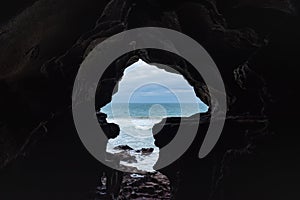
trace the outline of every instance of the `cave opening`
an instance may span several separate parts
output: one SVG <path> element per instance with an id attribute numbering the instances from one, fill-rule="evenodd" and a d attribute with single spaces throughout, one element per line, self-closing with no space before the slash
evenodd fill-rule
<path id="1" fill-rule="evenodd" d="M 108 153 L 121 155 L 120 164 L 128 169 L 125 171 L 146 172 L 154 172 L 153 168 L 159 157 L 159 149 L 155 144 L 153 129 L 154 125 L 159 123 L 163 123 L 166 118 L 171 117 L 189 117 L 195 114 L 207 112 L 209 107 L 196 96 L 194 89 L 183 76 L 177 71 L 170 67 L 156 64 L 151 65 L 140 59 L 125 69 L 123 75 L 114 89 L 114 94 L 108 104 L 100 108 L 100 112 L 107 115 L 106 122 L 115 124 L 119 126 L 120 131 L 117 137 L 109 139 L 106 149 Z"/>

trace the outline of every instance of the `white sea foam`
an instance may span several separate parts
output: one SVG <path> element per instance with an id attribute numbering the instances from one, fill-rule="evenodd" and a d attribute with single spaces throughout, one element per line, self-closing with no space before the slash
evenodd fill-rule
<path id="1" fill-rule="evenodd" d="M 125 161 L 121 161 L 120 164 L 135 167 L 140 170 L 147 171 L 153 171 L 153 167 L 157 161 L 159 156 L 159 148 L 155 146 L 155 140 L 153 136 L 152 129 L 154 125 L 161 122 L 166 116 L 171 117 L 175 117 L 190 116 L 193 114 L 198 113 L 202 109 L 202 105 L 194 104 L 169 104 L 163 104 L 159 106 L 156 104 L 130 104 L 129 108 L 130 108 L 129 112 L 127 111 L 127 107 L 122 104 L 115 104 L 115 111 L 113 114 L 111 105 L 108 105 L 100 110 L 108 115 L 107 122 L 117 124 L 120 128 L 120 132 L 118 136 L 114 139 L 110 139 L 107 145 L 107 152 L 114 153 L 120 152 L 120 150 L 115 150 L 114 147 L 126 145 L 134 149 L 130 153 L 134 156 L 138 163 L 130 163 Z M 151 153 L 146 155 L 145 154 L 137 153 L 136 154 L 134 150 L 139 150 L 143 148 L 152 148 L 155 150 Z M 160 108 L 164 105 L 164 109 Z"/>

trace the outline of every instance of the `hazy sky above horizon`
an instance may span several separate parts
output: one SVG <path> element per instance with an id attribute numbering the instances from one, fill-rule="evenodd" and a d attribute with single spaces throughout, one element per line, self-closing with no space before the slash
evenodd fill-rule
<path id="1" fill-rule="evenodd" d="M 126 102 L 135 103 L 197 103 L 202 103 L 198 97 L 196 96 L 192 86 L 186 81 L 182 75 L 168 72 L 153 65 L 150 65 L 141 60 L 138 61 L 125 69 L 124 74 L 122 78 L 118 84 L 118 90 L 113 96 L 111 103 L 122 103 Z"/>

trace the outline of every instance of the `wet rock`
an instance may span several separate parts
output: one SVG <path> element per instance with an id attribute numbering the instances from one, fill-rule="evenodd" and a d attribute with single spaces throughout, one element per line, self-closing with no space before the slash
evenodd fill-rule
<path id="1" fill-rule="evenodd" d="M 121 145 L 113 148 L 116 150 L 133 150 L 133 148 L 132 148 L 127 145 Z"/>
<path id="2" fill-rule="evenodd" d="M 143 148 L 139 150 L 135 150 L 136 153 L 141 153 L 143 155 L 147 155 L 151 154 L 154 150 L 154 148 Z"/>
<path id="3" fill-rule="evenodd" d="M 150 200 L 157 199 L 171 199 L 170 187 L 170 183 L 167 177 L 159 172 L 154 172 L 156 173 L 150 173 L 140 176 L 135 176 L 132 174 L 125 174 L 123 177 L 123 181 L 122 181 L 120 193 L 118 197 L 120 200 L 131 199 L 145 199 Z"/>

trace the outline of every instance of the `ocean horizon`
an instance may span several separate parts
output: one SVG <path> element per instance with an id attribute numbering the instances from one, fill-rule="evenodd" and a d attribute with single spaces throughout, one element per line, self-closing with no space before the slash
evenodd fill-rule
<path id="1" fill-rule="evenodd" d="M 146 102 L 148 103 L 137 102 L 132 103 L 110 103 L 100 109 L 100 112 L 107 114 L 107 122 L 117 124 L 120 128 L 120 134 L 115 138 L 109 139 L 106 151 L 112 153 L 117 153 L 114 147 L 127 145 L 135 150 L 138 150 L 144 148 L 153 148 L 154 152 L 145 159 L 144 156 L 136 156 L 138 163 L 135 164 L 131 163 L 127 163 L 127 165 L 134 166 L 140 170 L 149 171 L 153 171 L 153 166 L 157 161 L 159 154 L 159 148 L 155 146 L 155 140 L 153 136 L 152 129 L 154 125 L 161 122 L 165 117 L 187 117 L 199 113 L 208 111 L 208 107 L 203 103 L 178 103 L 174 102 L 168 103 Z"/>
<path id="2" fill-rule="evenodd" d="M 110 103 L 103 107 L 100 111 L 105 113 L 110 118 L 125 118 L 132 117 L 136 118 L 171 117 L 186 117 L 190 116 L 194 114 L 207 112 L 208 106 L 203 103 L 189 103 L 191 102 L 182 103 L 170 102 L 172 103 L 164 102 L 139 102 L 127 103 L 120 102 L 116 103 Z"/>

